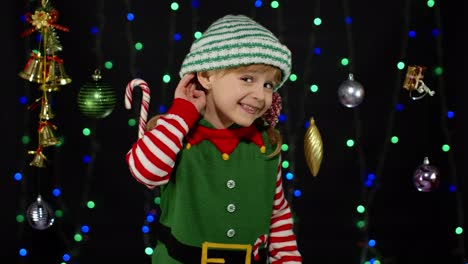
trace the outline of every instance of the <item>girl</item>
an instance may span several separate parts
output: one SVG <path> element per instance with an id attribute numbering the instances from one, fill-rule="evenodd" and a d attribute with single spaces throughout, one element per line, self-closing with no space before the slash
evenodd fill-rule
<path id="1" fill-rule="evenodd" d="M 157 231 L 158 241 L 152 258 L 153 264 L 202 263 L 267 263 L 302 263 L 293 228 L 291 211 L 282 189 L 279 148 L 281 141 L 278 131 L 274 129 L 280 109 L 280 101 L 276 91 L 287 79 L 291 71 L 291 52 L 268 30 L 244 15 L 227 15 L 214 22 L 192 46 L 182 64 L 180 74 L 182 78 L 175 91 L 173 104 L 166 114 L 152 119 L 147 123 L 149 128 L 125 156 L 132 175 L 150 189 L 160 185 L 161 203 L 161 214 Z"/>

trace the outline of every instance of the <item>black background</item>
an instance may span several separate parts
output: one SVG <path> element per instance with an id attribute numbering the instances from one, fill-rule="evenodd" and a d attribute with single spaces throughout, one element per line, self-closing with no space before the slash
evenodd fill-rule
<path id="1" fill-rule="evenodd" d="M 453 228 L 462 222 L 465 205 L 457 203 L 456 193 L 448 192 L 449 185 L 456 183 L 461 199 L 466 188 L 466 160 L 463 122 L 466 118 L 465 93 L 466 30 L 463 26 L 464 7 L 461 1 L 436 1 L 436 8 L 428 9 L 423 1 L 349 1 L 349 11 L 353 19 L 350 32 L 345 27 L 343 1 L 282 1 L 279 11 L 266 6 L 255 10 L 252 1 L 211 1 L 200 1 L 200 8 L 193 12 L 188 1 L 180 2 L 181 9 L 175 15 L 169 11 L 169 1 L 52 1 L 60 14 L 58 23 L 71 28 L 70 32 L 57 31 L 64 49 L 59 55 L 73 81 L 54 94 L 55 123 L 66 143 L 46 153 L 51 162 L 45 170 L 28 166 L 31 158 L 26 152 L 35 148 L 37 115 L 18 102 L 23 95 L 31 102 L 40 95 L 36 87 L 18 76 L 36 42 L 19 35 L 30 26 L 19 19 L 23 14 L 36 8 L 36 3 L 28 1 L 8 1 L 2 15 L 3 26 L 2 108 L 2 139 L 7 145 L 1 152 L 0 196 L 2 203 L 1 223 L 3 228 L 0 253 L 8 263 L 58 263 L 64 251 L 73 247 L 76 256 L 71 263 L 96 263 L 100 258 L 106 262 L 150 263 L 143 250 L 145 244 L 153 244 L 153 237 L 146 241 L 140 231 L 152 193 L 132 179 L 125 165 L 124 156 L 137 137 L 136 127 L 127 126 L 128 118 L 138 118 L 139 108 L 124 110 L 123 97 L 127 82 L 136 77 L 146 79 L 152 90 L 150 115 L 157 114 L 159 104 L 168 104 L 178 80 L 178 68 L 190 46 L 194 29 L 202 31 L 214 20 L 228 13 L 250 15 L 277 34 L 293 53 L 293 71 L 300 79 L 296 82 L 289 82 L 281 89 L 287 121 L 280 124 L 284 139 L 291 147 L 285 158 L 291 161 L 296 179 L 285 184 L 296 219 L 296 232 L 305 263 L 359 263 L 366 234 L 377 241 L 377 254 L 383 263 L 464 263 L 457 238 L 453 234 Z M 77 107 L 76 98 L 80 87 L 90 80 L 90 74 L 106 60 L 112 60 L 115 68 L 103 71 L 104 80 L 116 89 L 118 105 L 110 116 L 101 120 L 91 120 L 81 115 Z M 46 231 L 35 231 L 25 223 L 17 224 L 14 217 L 33 202 L 39 191 L 53 208 L 61 208 L 66 215 Z M 324 158 L 318 177 L 312 178 L 305 164 L 302 148 L 304 124 L 310 116 L 314 117 L 321 132 L 324 145 Z M 405 72 L 395 69 L 399 59 L 409 64 L 429 66 L 424 81 L 437 94 L 415 101 L 409 99 L 407 91 L 401 88 Z M 430 193 L 420 193 L 412 186 L 412 173 L 426 155 L 441 172 L 441 182 L 438 189 Z M 352 67 L 355 78 L 365 87 L 365 100 L 359 107 L 352 109 L 342 107 L 336 96 L 337 89 Z M 355 228 L 356 205 L 366 204 L 370 192 L 374 198 L 367 208 L 369 216 L 368 234 Z M 79 247 L 72 241 L 74 229 L 84 221 L 91 226 L 90 238 Z M 369 172 L 377 173 L 378 188 L 369 190 L 363 187 L 363 177 Z M 418 35 L 405 46 L 405 18 Z M 91 212 L 83 207 L 84 193 L 97 202 L 97 208 Z M 440 44 L 429 34 L 437 24 L 437 11 L 440 10 Z M 312 81 L 319 84 L 320 91 L 317 95 L 304 92 Z M 102 37 L 90 34 L 90 28 L 103 22 Z M 174 43 L 169 36 L 171 28 L 183 35 L 182 41 Z M 53 186 L 62 186 L 63 194 L 59 200 L 50 194 Z M 94 152 L 95 158 L 91 167 L 82 163 L 82 157 Z M 354 148 L 347 148 L 344 143 L 348 137 L 359 137 Z M 339 66 L 340 57 L 352 57 L 350 68 Z M 319 29 L 313 27 L 312 18 L 318 15 L 322 16 L 323 24 Z M 444 67 L 443 77 L 439 78 L 431 72 L 438 64 Z M 29 257 L 16 257 L 21 246 L 29 248 Z M 141 41 L 144 45 L 142 52 L 134 53 L 133 41 Z M 387 144 L 389 135 L 399 135 L 400 141 L 397 145 Z M 171 73 L 174 79 L 168 84 L 161 83 L 161 75 Z M 94 128 L 92 137 L 82 137 L 82 127 Z M 22 183 L 14 182 L 13 174 L 21 171 L 25 177 Z M 26 133 L 32 137 L 32 143 L 23 146 L 21 139 Z M 447 121 L 444 114 L 447 109 L 455 111 L 455 118 Z M 124 17 L 129 12 L 136 14 L 136 20 L 129 24 Z M 441 145 L 450 142 L 452 148 L 450 154 L 441 151 Z M 302 192 L 302 197 L 294 198 L 290 191 L 299 188 Z M 312 48 L 322 47 L 322 56 L 312 55 Z M 395 102 L 404 105 L 404 111 L 395 112 Z M 134 94 L 136 106 L 140 94 Z"/>

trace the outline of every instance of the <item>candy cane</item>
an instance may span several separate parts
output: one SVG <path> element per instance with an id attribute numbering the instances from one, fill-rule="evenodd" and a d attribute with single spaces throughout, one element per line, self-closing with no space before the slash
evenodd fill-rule
<path id="1" fill-rule="evenodd" d="M 141 138 L 145 132 L 148 113 L 150 98 L 150 90 L 148 84 L 142 79 L 137 78 L 132 80 L 128 83 L 126 87 L 125 98 L 125 109 L 131 109 L 133 89 L 138 86 L 142 89 L 142 98 L 140 114 L 139 123 L 138 137 Z"/>

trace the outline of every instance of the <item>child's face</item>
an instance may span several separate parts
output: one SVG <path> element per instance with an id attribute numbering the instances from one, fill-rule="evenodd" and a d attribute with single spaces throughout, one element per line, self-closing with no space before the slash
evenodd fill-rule
<path id="1" fill-rule="evenodd" d="M 241 126 L 249 126 L 258 118 L 262 116 L 271 105 L 273 90 L 278 84 L 280 77 L 279 70 L 273 67 L 262 65 L 250 65 L 252 66 L 243 67 L 233 70 L 215 71 L 210 74 L 209 81 L 207 101 L 204 118 L 218 128 L 225 128 L 235 123 Z"/>

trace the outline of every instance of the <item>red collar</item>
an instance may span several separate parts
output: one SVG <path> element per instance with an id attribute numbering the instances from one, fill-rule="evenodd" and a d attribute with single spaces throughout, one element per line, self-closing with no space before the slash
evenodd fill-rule
<path id="1" fill-rule="evenodd" d="M 264 150 L 264 143 L 260 131 L 253 125 L 248 127 L 244 127 L 225 129 L 218 129 L 210 128 L 197 124 L 190 132 L 187 136 L 187 140 L 190 145 L 195 145 L 202 141 L 206 139 L 213 143 L 218 149 L 222 154 L 231 154 L 237 146 L 242 139 L 251 141 L 262 149 Z"/>

